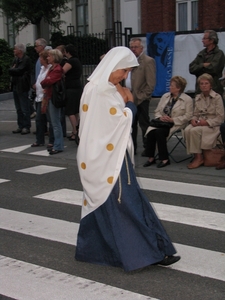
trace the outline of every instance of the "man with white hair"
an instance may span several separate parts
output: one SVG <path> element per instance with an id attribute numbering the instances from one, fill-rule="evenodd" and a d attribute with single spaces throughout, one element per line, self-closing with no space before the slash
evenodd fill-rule
<path id="1" fill-rule="evenodd" d="M 25 54 L 26 48 L 24 44 L 15 44 L 14 49 L 14 55 L 15 57 L 12 66 L 9 70 L 9 74 L 11 75 L 12 79 L 12 88 L 14 99 L 14 101 L 17 113 L 17 120 L 18 128 L 12 132 L 17 133 L 26 134 L 30 133 L 31 122 L 30 119 L 30 106 L 29 93 L 31 82 L 31 61 L 29 57 Z"/>

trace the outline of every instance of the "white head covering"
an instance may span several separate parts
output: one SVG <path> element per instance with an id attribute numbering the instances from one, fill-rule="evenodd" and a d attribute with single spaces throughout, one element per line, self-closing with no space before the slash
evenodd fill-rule
<path id="1" fill-rule="evenodd" d="M 108 81 L 110 74 L 115 71 L 119 69 L 124 69 L 138 66 L 139 65 L 136 57 L 131 50 L 126 47 L 120 46 L 121 47 L 116 47 L 111 49 L 103 58 L 99 64 L 91 75 L 88 79 L 88 80 L 97 85 L 99 85 L 99 91 L 104 91 L 108 89 L 110 89 L 110 85 Z"/>
<path id="2" fill-rule="evenodd" d="M 132 115 L 131 110 L 125 106 L 124 100 L 112 83 L 108 81 L 111 73 L 119 69 L 123 69 L 138 66 L 137 60 L 134 54 L 126 47 L 116 47 L 109 51 L 102 60 L 88 79 L 89 83 L 85 86 L 80 105 L 80 123 L 79 132 L 80 142 L 77 155 L 78 167 L 84 193 L 82 209 L 82 217 L 92 212 L 106 201 L 119 176 L 125 153 L 128 148 L 132 154 L 133 146 L 131 135 Z M 131 160 L 133 155 L 131 154 Z"/>

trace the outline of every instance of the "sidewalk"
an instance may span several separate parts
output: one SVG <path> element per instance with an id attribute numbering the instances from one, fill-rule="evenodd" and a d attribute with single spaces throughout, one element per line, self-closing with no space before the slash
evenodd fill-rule
<path id="1" fill-rule="evenodd" d="M 150 177 L 160 179 L 193 183 L 207 185 L 207 181 L 211 185 L 219 186 L 225 187 L 225 170 L 217 170 L 213 167 L 202 167 L 192 170 L 187 169 L 188 160 L 178 163 L 171 161 L 171 165 L 161 169 L 159 169 L 154 165 L 145 169 L 143 165 L 148 158 L 140 156 L 142 151 L 143 151 L 141 137 L 141 130 L 139 130 L 137 155 L 135 157 L 135 168 L 136 172 L 139 177 Z M 45 148 L 32 148 L 28 146 L 35 142 L 35 136 L 32 132 L 35 131 L 35 119 L 32 119 L 32 123 L 31 134 L 24 135 L 16 134 L 12 134 L 12 130 L 17 129 L 16 114 L 13 99 L 0 101 L 0 150 L 27 145 L 26 149 L 19 154 L 23 157 L 33 152 L 45 150 Z M 65 147 L 65 151 L 57 155 L 44 157 L 50 162 L 66 163 L 71 164 L 76 164 L 76 157 L 77 147 L 75 143 L 66 138 L 64 139 Z M 177 160 L 187 157 L 186 151 L 183 146 L 178 146 L 174 154 Z M 158 103 L 159 98 L 153 98 L 150 103 L 150 117 L 154 117 L 154 110 Z M 175 142 L 175 138 L 171 138 L 168 144 L 168 148 L 171 149 Z M 68 135 L 71 131 L 71 126 L 67 117 L 67 129 Z M 49 142 L 46 136 L 46 144 Z M 40 159 L 40 156 L 34 156 L 36 157 Z M 11 155 L 15 155 L 14 153 L 10 153 Z M 0 152 L 6 154 L 7 152 Z M 27 156 L 30 160 L 31 157 Z M 33 154 L 32 158 L 34 158 Z"/>

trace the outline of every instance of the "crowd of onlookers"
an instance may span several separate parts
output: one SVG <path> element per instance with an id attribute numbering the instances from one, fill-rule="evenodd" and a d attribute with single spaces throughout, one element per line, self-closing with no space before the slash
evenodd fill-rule
<path id="1" fill-rule="evenodd" d="M 66 115 L 69 118 L 72 129 L 72 134 L 68 137 L 70 141 L 75 141 L 78 146 L 79 140 L 78 134 L 79 122 L 79 104 L 83 88 L 81 82 L 82 66 L 78 58 L 75 45 L 59 45 L 56 49 L 52 49 L 42 37 L 35 41 L 35 49 L 39 56 L 35 66 L 35 79 L 32 84 L 30 80 L 31 76 L 31 63 L 30 59 L 26 54 L 26 47 L 22 44 L 16 44 L 14 47 L 14 54 L 15 58 L 9 72 L 12 79 L 12 88 L 17 115 L 17 120 L 18 128 L 12 132 L 17 133 L 26 134 L 30 133 L 31 122 L 30 120 L 33 115 L 32 108 L 30 104 L 29 94 L 31 87 L 35 93 L 35 106 L 36 128 L 36 140 L 30 147 L 40 147 L 45 145 L 45 136 L 47 132 L 50 140 L 46 147 L 51 155 L 59 153 L 64 150 L 64 138 L 66 135 Z M 64 83 L 66 100 L 65 107 L 56 107 L 51 100 L 53 96 L 54 85 L 59 84 L 62 79 Z"/>
<path id="2" fill-rule="evenodd" d="M 149 116 L 149 104 L 156 82 L 156 70 L 155 59 L 143 53 L 144 47 L 141 39 L 133 37 L 130 41 L 130 49 L 137 58 L 139 66 L 132 68 L 127 77 L 121 84 L 129 89 L 132 93 L 137 110 L 132 127 L 132 136 L 135 155 L 137 151 L 137 139 L 138 123 L 142 132 L 143 149 L 142 156 L 149 157 L 143 167 L 148 167 L 156 163 L 156 148 L 159 161 L 156 167 L 161 168 L 170 164 L 167 146 L 167 142 L 171 135 L 178 130 L 182 130 L 188 153 L 193 154 L 193 158 L 187 167 L 192 170 L 204 164 L 203 150 L 215 147 L 219 138 L 225 145 L 224 99 L 224 82 L 222 73 L 225 65 L 225 57 L 223 51 L 219 49 L 217 32 L 210 30 L 205 30 L 202 41 L 204 48 L 189 65 L 189 71 L 196 76 L 196 90 L 194 100 L 184 92 L 187 83 L 185 78 L 178 76 L 172 77 L 170 81 L 170 90 L 162 96 L 155 111 L 155 117 L 159 122 L 155 125 L 150 123 Z M 47 149 L 51 155 L 64 151 L 64 138 L 66 134 L 66 123 L 65 119 L 68 115 L 72 130 L 69 139 L 79 145 L 79 109 L 83 88 L 81 83 L 82 67 L 75 45 L 60 45 L 53 50 L 42 37 L 35 41 L 35 49 L 39 56 L 35 66 L 35 80 L 31 83 L 31 60 L 26 54 L 26 47 L 22 44 L 15 44 L 14 49 L 15 58 L 9 71 L 12 79 L 12 89 L 17 115 L 18 128 L 13 133 L 29 134 L 31 125 L 31 116 L 36 118 L 36 140 L 30 147 L 41 147 L 45 145 L 45 137 L 47 133 L 49 138 Z M 62 78 L 65 83 L 66 98 L 65 107 L 56 107 L 51 100 L 53 96 L 53 89 L 55 84 L 61 81 Z M 34 107 L 30 105 L 29 95 L 31 87 L 35 94 L 35 103 Z M 225 169 L 225 157 L 216 168 Z"/>

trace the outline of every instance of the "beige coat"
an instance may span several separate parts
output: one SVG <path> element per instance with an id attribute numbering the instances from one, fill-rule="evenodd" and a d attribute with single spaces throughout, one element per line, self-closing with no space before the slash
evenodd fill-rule
<path id="1" fill-rule="evenodd" d="M 132 93 L 134 98 L 134 102 L 137 106 L 145 100 L 149 100 L 151 99 L 151 95 L 155 87 L 156 81 L 156 69 L 155 60 L 152 58 L 148 56 L 143 53 L 139 56 L 138 60 L 139 66 L 135 68 L 131 71 L 131 79 Z"/>
<path id="2" fill-rule="evenodd" d="M 174 106 L 173 107 L 171 114 L 171 118 L 173 118 L 174 124 L 174 125 L 170 130 L 170 132 L 168 138 L 176 131 L 179 129 L 181 129 L 185 128 L 193 116 L 193 101 L 191 97 L 184 93 L 182 93 L 179 97 Z M 155 111 L 155 118 L 159 118 L 165 115 L 163 111 L 165 107 L 171 98 L 171 94 L 168 92 L 163 95 L 159 102 L 157 107 Z M 148 132 L 156 128 L 149 126 L 147 130 L 146 134 L 147 136 Z"/>
<path id="3" fill-rule="evenodd" d="M 202 94 L 197 94 L 195 100 L 195 104 L 194 115 L 192 119 L 205 119 L 210 126 L 202 126 L 201 149 L 210 149 L 216 146 L 217 138 L 220 133 L 220 126 L 224 121 L 224 108 L 222 99 L 220 95 L 212 90 L 211 89 L 210 95 L 206 100 Z M 188 130 L 193 126 L 190 124 L 184 131 Z"/>

